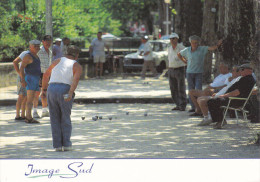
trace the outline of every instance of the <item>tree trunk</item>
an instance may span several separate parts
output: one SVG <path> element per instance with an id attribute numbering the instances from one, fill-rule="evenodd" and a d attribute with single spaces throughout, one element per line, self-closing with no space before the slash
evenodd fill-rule
<path id="1" fill-rule="evenodd" d="M 202 35 L 202 40 L 203 40 L 201 44 L 210 46 L 216 44 L 217 37 L 216 36 L 216 12 L 216 1 L 214 0 L 206 0 L 208 1 L 204 1 L 203 16 Z M 205 58 L 204 65 L 203 82 L 209 83 L 213 80 L 211 79 L 212 67 L 212 59 L 213 53 L 210 51 L 206 56 Z"/>
<path id="2" fill-rule="evenodd" d="M 181 39 L 185 46 L 189 46 L 190 45 L 188 40 L 189 36 L 194 35 L 201 36 L 202 27 L 203 9 L 203 3 L 199 0 L 177 0 L 175 1 L 174 2 L 174 7 L 177 12 L 178 13 L 174 16 L 175 28 L 175 32 L 178 33 Z"/>

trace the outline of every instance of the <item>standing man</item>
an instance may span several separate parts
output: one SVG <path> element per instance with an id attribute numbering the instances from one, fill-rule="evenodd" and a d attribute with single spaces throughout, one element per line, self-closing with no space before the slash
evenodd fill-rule
<path id="1" fill-rule="evenodd" d="M 21 63 L 26 54 L 30 53 L 29 52 L 28 49 L 27 51 L 23 51 L 13 62 L 14 67 L 15 69 L 18 74 L 17 83 L 17 90 L 18 98 L 16 104 L 16 115 L 15 120 L 17 121 L 21 120 L 25 120 L 25 113 L 26 101 L 26 97 L 27 93 L 26 92 L 26 88 L 21 85 L 21 78 L 20 69 Z M 20 113 L 20 109 L 21 111 L 21 116 Z"/>
<path id="2" fill-rule="evenodd" d="M 70 39 L 68 37 L 64 37 L 62 40 L 61 45 L 62 56 L 65 56 L 67 53 L 67 49 L 70 44 Z"/>
<path id="3" fill-rule="evenodd" d="M 55 39 L 55 44 L 53 46 L 53 51 L 52 49 L 53 55 L 53 60 L 55 60 L 62 57 L 61 43 L 62 39 L 58 38 Z"/>
<path id="4" fill-rule="evenodd" d="M 38 56 L 40 60 L 41 64 L 41 76 L 40 82 L 39 84 L 41 89 L 42 83 L 42 79 L 43 75 L 48 68 L 50 64 L 52 61 L 52 53 L 50 49 L 50 48 L 52 44 L 52 37 L 49 35 L 45 35 L 43 38 L 42 42 L 43 46 L 41 47 L 39 53 L 38 51 Z M 41 94 L 42 110 L 42 117 L 49 117 L 49 114 L 47 106 L 47 98 L 42 96 Z M 37 109 L 39 97 L 41 90 L 40 91 L 36 93 L 36 97 L 34 101 L 33 117 L 36 118 L 40 118 L 38 114 Z"/>
<path id="5" fill-rule="evenodd" d="M 72 143 L 70 139 L 72 130 L 71 118 L 70 118 L 73 100 L 74 98 L 73 94 L 78 84 L 82 71 L 82 67 L 76 61 L 78 57 L 80 50 L 77 46 L 69 46 L 67 51 L 67 55 L 54 61 L 50 66 L 45 73 L 43 77 L 43 95 L 47 96 L 46 95 L 47 88 L 48 86 L 48 92 L 47 94 L 50 111 L 50 117 L 52 133 L 53 142 L 53 146 L 56 151 L 67 151 L 72 150 Z M 48 85 L 48 80 L 49 82 L 49 88 Z"/>
<path id="6" fill-rule="evenodd" d="M 210 46 L 199 46 L 201 40 L 199 36 L 194 35 L 189 37 L 189 40 L 191 44 L 191 46 L 184 49 L 178 53 L 178 57 L 186 64 L 187 64 L 187 76 L 186 74 L 188 85 L 188 89 L 189 91 L 193 89 L 200 90 L 202 90 L 202 84 L 203 78 L 202 80 L 204 64 L 204 59 L 208 51 L 213 51 L 217 49 L 222 43 L 222 40 L 219 40 L 217 45 L 209 47 Z M 189 101 L 192 107 L 189 111 L 190 112 L 195 112 L 195 107 L 190 98 Z"/>
<path id="7" fill-rule="evenodd" d="M 32 108 L 35 97 L 36 91 L 39 91 L 39 84 L 41 73 L 41 63 L 37 54 L 39 52 L 40 48 L 40 44 L 41 42 L 37 40 L 31 40 L 29 43 L 29 50 L 30 52 L 26 55 L 22 61 L 22 63 L 20 69 L 21 83 L 23 87 L 26 87 L 27 92 L 26 113 L 26 117 L 25 122 L 28 123 L 39 123 L 39 121 L 33 119 L 31 113 Z"/>
<path id="8" fill-rule="evenodd" d="M 187 102 L 186 94 L 185 77 L 185 67 L 186 65 L 181 61 L 177 55 L 177 53 L 184 49 L 185 47 L 181 44 L 178 43 L 179 38 L 178 34 L 174 33 L 173 33 L 169 36 L 171 45 L 169 46 L 168 51 L 169 68 L 168 71 L 169 82 L 171 93 L 172 98 L 174 102 L 177 105 L 171 110 L 176 110 L 185 111 Z"/>
<path id="9" fill-rule="evenodd" d="M 103 63 L 105 63 L 105 54 L 104 47 L 106 47 L 109 54 L 109 48 L 102 39 L 102 32 L 98 32 L 97 34 L 97 38 L 93 39 L 91 43 L 89 50 L 91 56 L 91 53 L 94 58 L 95 68 L 95 75 L 96 77 L 100 76 L 101 77 L 103 73 Z M 99 71 L 99 75 L 98 73 Z"/>
<path id="10" fill-rule="evenodd" d="M 155 68 L 155 62 L 153 60 L 153 54 L 151 46 L 148 40 L 148 36 L 143 36 L 141 39 L 142 44 L 144 45 L 143 48 L 143 52 L 139 53 L 141 54 L 139 55 L 144 57 L 144 61 L 141 75 L 142 79 L 145 79 L 145 77 L 147 69 L 150 69 L 148 70 L 152 71 L 154 77 L 155 76 L 157 75 L 157 72 Z"/>

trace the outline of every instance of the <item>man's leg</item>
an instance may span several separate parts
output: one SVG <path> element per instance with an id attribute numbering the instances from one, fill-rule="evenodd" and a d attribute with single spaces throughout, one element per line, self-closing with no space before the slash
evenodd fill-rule
<path id="1" fill-rule="evenodd" d="M 22 102 L 24 98 L 25 97 L 21 94 L 17 96 L 19 97 L 18 98 L 16 104 L 16 117 L 14 118 L 19 118 L 20 117 L 20 113 Z"/>
<path id="2" fill-rule="evenodd" d="M 143 78 L 145 78 L 147 67 L 147 61 L 144 61 L 142 69 L 141 76 Z"/>
<path id="3" fill-rule="evenodd" d="M 35 91 L 33 90 L 27 90 L 27 95 L 26 110 L 26 117 L 28 120 L 32 119 L 31 111 L 33 106 L 33 102 L 35 98 Z"/>
<path id="4" fill-rule="evenodd" d="M 177 89 L 177 81 L 175 77 L 174 76 L 174 71 L 173 69 L 169 69 L 168 72 L 169 83 L 170 87 L 171 95 L 173 100 L 176 105 L 176 108 L 173 108 L 173 110 L 179 110 L 179 102 L 177 92 L 178 94 Z"/>
<path id="5" fill-rule="evenodd" d="M 200 107 L 197 101 L 197 98 L 203 96 L 203 91 L 199 90 L 190 90 L 189 93 L 190 98 L 193 103 L 195 107 L 195 112 L 197 113 L 201 113 Z"/>
<path id="6" fill-rule="evenodd" d="M 202 81 L 203 77 L 203 74 L 201 73 L 196 73 L 194 74 L 195 78 L 195 89 L 198 90 L 202 90 L 202 83 L 203 79 Z"/>
<path id="7" fill-rule="evenodd" d="M 33 102 L 33 117 L 36 118 L 40 118 L 40 116 L 39 116 L 37 111 L 39 100 L 40 91 L 35 91 L 35 94 Z"/>
<path id="8" fill-rule="evenodd" d="M 183 69 L 178 70 L 176 77 L 178 84 L 178 94 L 180 107 L 184 110 L 185 110 L 187 103 L 186 89 L 185 80 L 185 67 L 181 68 Z"/>
<path id="9" fill-rule="evenodd" d="M 101 61 L 99 64 L 100 70 L 98 71 L 100 71 L 99 75 L 101 76 L 99 77 L 103 76 L 103 63 Z"/>
<path id="10" fill-rule="evenodd" d="M 26 115 L 25 114 L 26 108 L 27 96 L 24 96 L 24 98 L 22 102 L 21 109 L 21 117 L 24 118 L 25 118 Z"/>
<path id="11" fill-rule="evenodd" d="M 201 111 L 204 117 L 207 116 L 208 116 L 208 107 L 207 103 L 210 98 L 213 98 L 210 96 L 202 96 L 198 98 L 197 101 Z"/>
<path id="12" fill-rule="evenodd" d="M 195 89 L 195 78 L 193 73 L 187 73 L 188 91 L 189 89 L 189 91 L 193 89 Z M 191 110 L 195 110 L 195 107 L 190 97 L 189 98 L 189 102 L 191 106 Z"/>

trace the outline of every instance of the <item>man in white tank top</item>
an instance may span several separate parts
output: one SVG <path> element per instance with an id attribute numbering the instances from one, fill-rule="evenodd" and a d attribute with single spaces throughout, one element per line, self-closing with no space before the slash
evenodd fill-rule
<path id="1" fill-rule="evenodd" d="M 67 54 L 63 57 L 54 61 L 46 71 L 43 76 L 42 89 L 45 96 L 47 91 L 47 99 L 49 107 L 51 126 L 52 131 L 53 145 L 56 151 L 67 151 L 72 150 L 72 143 L 70 139 L 72 130 L 71 118 L 70 118 L 73 100 L 74 98 L 73 94 L 77 86 L 82 72 L 82 68 L 79 63 L 75 61 L 78 57 L 80 50 L 77 46 L 69 46 L 67 50 Z M 49 86 L 47 85 L 49 80 Z"/>

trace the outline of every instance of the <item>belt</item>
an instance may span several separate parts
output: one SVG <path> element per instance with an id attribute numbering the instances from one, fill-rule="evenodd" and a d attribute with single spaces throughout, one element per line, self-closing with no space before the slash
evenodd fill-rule
<path id="1" fill-rule="evenodd" d="M 186 67 L 184 66 L 176 68 L 168 68 L 171 69 L 176 70 L 180 69 L 184 69 Z"/>

